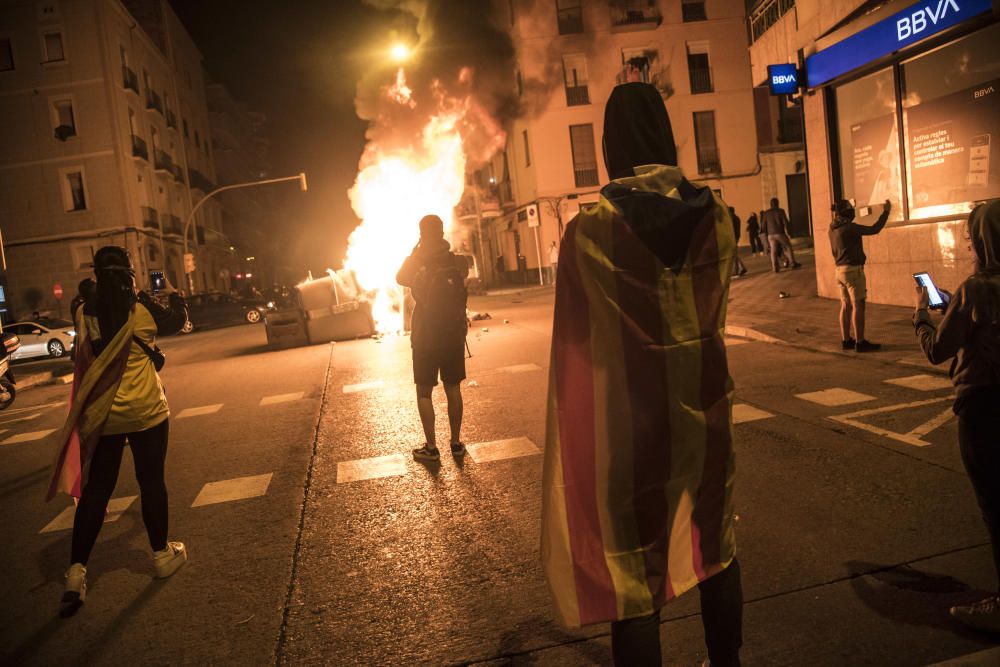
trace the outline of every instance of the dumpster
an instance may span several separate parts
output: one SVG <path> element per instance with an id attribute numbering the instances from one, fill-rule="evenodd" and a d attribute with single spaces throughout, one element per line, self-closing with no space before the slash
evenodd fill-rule
<path id="1" fill-rule="evenodd" d="M 347 271 L 340 271 L 321 278 L 307 281 L 297 286 L 301 308 L 304 314 L 306 335 L 310 344 L 332 341 L 346 340 L 370 336 L 376 332 L 370 304 L 360 299 L 362 293 L 351 273 Z"/>
<path id="2" fill-rule="evenodd" d="M 278 349 L 307 345 L 308 341 L 306 330 L 304 314 L 300 308 L 286 308 L 280 310 L 268 312 L 265 316 L 265 326 L 268 346 Z"/>

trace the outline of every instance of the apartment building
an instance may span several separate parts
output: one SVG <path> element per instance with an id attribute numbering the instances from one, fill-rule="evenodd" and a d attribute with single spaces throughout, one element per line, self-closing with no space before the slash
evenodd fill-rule
<path id="1" fill-rule="evenodd" d="M 671 119 L 680 166 L 689 179 L 713 188 L 743 217 L 762 208 L 763 194 L 753 115 L 754 104 L 743 5 L 739 0 L 511 0 L 504 4 L 518 59 L 517 85 L 524 112 L 510 127 L 506 151 L 493 163 L 490 176 L 501 203 L 511 211 L 488 220 L 484 230 L 484 250 L 494 259 L 494 269 L 502 268 L 508 279 L 538 280 L 538 265 L 549 265 L 546 248 L 560 239 L 565 225 L 582 206 L 598 200 L 600 186 L 609 182 L 601 152 L 604 106 L 614 86 L 628 80 L 643 80 L 659 88 Z"/>
<path id="2" fill-rule="evenodd" d="M 104 244 L 120 244 L 131 250 L 140 288 L 150 288 L 150 271 L 162 271 L 177 288 L 188 288 L 183 265 L 183 224 L 196 202 L 214 187 L 215 172 L 209 138 L 209 122 L 201 54 L 165 0 L 5 0 L 0 7 L 0 222 L 7 264 L 3 282 L 6 316 L 30 314 L 33 309 L 63 315 L 79 281 L 91 274 L 92 254 Z M 197 265 L 191 279 L 194 290 L 226 289 L 233 254 L 222 230 L 221 206 L 211 201 L 200 209 L 188 237 Z"/>
<path id="3" fill-rule="evenodd" d="M 810 202 L 815 238 L 817 281 L 820 296 L 838 297 L 828 235 L 833 201 L 852 198 L 858 206 L 859 223 L 872 224 L 886 199 L 894 205 L 889 225 L 880 235 L 866 239 L 868 298 L 874 302 L 904 305 L 913 304 L 913 272 L 929 271 L 939 285 L 952 290 L 972 271 L 972 256 L 963 228 L 972 206 L 1000 196 L 1000 48 L 1000 26 L 996 3 L 989 0 L 760 0 L 749 7 L 750 54 L 754 84 L 767 85 L 769 65 L 793 64 L 798 67 L 799 90 L 793 102 L 803 108 Z"/>

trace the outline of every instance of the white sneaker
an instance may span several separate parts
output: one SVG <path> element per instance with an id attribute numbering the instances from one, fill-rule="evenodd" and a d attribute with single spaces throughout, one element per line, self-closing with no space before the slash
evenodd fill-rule
<path id="1" fill-rule="evenodd" d="M 78 607 L 83 604 L 86 596 L 86 567 L 80 563 L 73 563 L 65 574 L 65 589 L 61 599 L 62 603 Z"/>
<path id="2" fill-rule="evenodd" d="M 164 550 L 153 552 L 157 578 L 167 578 L 177 571 L 187 560 L 187 553 L 184 544 L 176 541 L 168 542 Z"/>
<path id="3" fill-rule="evenodd" d="M 1000 633 L 1000 596 L 991 596 L 970 605 L 950 607 L 950 615 L 967 626 L 978 630 L 990 633 Z"/>

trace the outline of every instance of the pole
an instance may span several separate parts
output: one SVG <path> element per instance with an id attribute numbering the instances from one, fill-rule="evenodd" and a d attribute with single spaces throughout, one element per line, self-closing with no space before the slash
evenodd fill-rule
<path id="1" fill-rule="evenodd" d="M 186 256 L 189 252 L 188 239 L 188 232 L 196 214 L 203 204 L 215 195 L 225 191 L 236 189 L 296 180 L 300 181 L 300 187 L 303 192 L 307 192 L 307 183 L 305 173 L 300 171 L 299 175 L 240 183 L 219 187 L 205 195 L 192 209 L 186 218 L 183 230 L 183 251 Z M 192 272 L 188 272 L 186 265 L 184 269 L 187 274 L 190 292 L 194 292 L 194 285 Z"/>
<path id="2" fill-rule="evenodd" d="M 539 284 L 544 286 L 544 276 L 542 264 L 542 259 L 540 247 L 539 234 L 539 226 L 534 226 L 534 237 L 538 262 Z"/>

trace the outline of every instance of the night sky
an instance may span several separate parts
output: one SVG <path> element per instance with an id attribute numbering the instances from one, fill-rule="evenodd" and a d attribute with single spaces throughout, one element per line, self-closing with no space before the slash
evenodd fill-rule
<path id="1" fill-rule="evenodd" d="M 308 1 L 288 4 L 269 0 L 232 1 L 169 0 L 201 50 L 209 77 L 224 84 L 237 99 L 268 116 L 273 177 L 307 172 L 310 190 L 304 195 L 294 187 L 274 186 L 279 193 L 281 232 L 291 236 L 289 256 L 282 263 L 316 273 L 339 263 L 345 253 L 347 235 L 358 222 L 345 195 L 353 182 L 364 141 L 365 123 L 357 118 L 354 108 L 355 87 L 362 74 L 379 62 L 395 28 L 405 31 L 413 22 L 393 12 L 380 12 L 358 0 Z"/>

